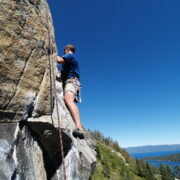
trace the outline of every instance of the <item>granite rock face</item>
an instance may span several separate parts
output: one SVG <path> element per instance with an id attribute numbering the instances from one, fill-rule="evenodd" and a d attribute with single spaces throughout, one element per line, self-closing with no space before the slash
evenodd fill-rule
<path id="1" fill-rule="evenodd" d="M 1 39 L 0 44 L 0 72 L 1 76 L 0 81 L 1 84 L 0 89 L 0 96 L 1 118 L 10 118 L 11 122 L 15 111 L 17 116 L 13 119 L 19 120 L 23 117 L 25 120 L 28 113 L 38 116 L 44 114 L 50 114 L 51 110 L 49 105 L 50 101 L 50 83 L 48 53 L 49 46 L 48 33 L 48 28 L 50 31 L 52 49 L 55 53 L 56 49 L 53 34 L 53 27 L 48 25 L 48 21 L 51 21 L 48 7 L 45 1 L 35 0 L 0 0 L 0 35 Z M 34 109 L 31 108 L 33 104 Z"/>
<path id="2" fill-rule="evenodd" d="M 0 172 L 0 179 L 7 180 L 11 179 L 16 180 L 43 180 L 47 179 L 58 180 L 64 179 L 62 167 L 62 161 L 60 145 L 60 138 L 58 124 L 57 107 L 59 112 L 63 144 L 63 149 L 65 156 L 65 163 L 67 180 L 85 180 L 90 178 L 96 163 L 96 152 L 95 150 L 96 144 L 87 131 L 85 140 L 76 139 L 72 136 L 72 132 L 75 126 L 70 114 L 64 103 L 62 95 L 62 86 L 61 82 L 56 80 L 55 83 L 57 93 L 58 101 L 57 103 L 52 96 L 52 60 L 55 60 L 57 50 L 54 38 L 54 32 L 51 17 L 46 0 L 0 0 L 0 75 L 0 144 L 0 161 L 1 165 Z M 55 75 L 59 77 L 57 70 L 55 68 Z"/>

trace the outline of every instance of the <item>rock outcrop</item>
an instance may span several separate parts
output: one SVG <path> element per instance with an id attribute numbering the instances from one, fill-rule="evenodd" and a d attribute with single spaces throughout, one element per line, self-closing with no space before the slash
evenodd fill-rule
<path id="1" fill-rule="evenodd" d="M 0 172 L 0 179 L 5 180 L 11 179 L 16 180 L 43 180 L 47 179 L 58 180 L 64 180 L 60 144 L 60 137 L 58 129 L 57 106 L 59 110 L 64 152 L 65 156 L 65 163 L 67 180 L 87 180 L 91 178 L 96 161 L 95 142 L 87 131 L 85 140 L 76 139 L 72 136 L 72 132 L 75 127 L 74 123 L 61 95 L 62 91 L 62 85 L 60 81 L 55 80 L 57 95 L 59 100 L 57 104 L 52 95 L 52 66 L 50 61 L 56 57 L 56 46 L 54 38 L 54 34 L 51 17 L 46 0 L 0 0 L 0 77 L 0 161 L 1 165 Z M 57 71 L 55 75 L 59 76 Z"/>

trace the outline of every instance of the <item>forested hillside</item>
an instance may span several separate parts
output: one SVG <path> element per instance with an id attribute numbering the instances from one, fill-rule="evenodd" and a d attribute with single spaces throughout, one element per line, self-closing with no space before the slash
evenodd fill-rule
<path id="1" fill-rule="evenodd" d="M 96 139 L 97 143 L 97 163 L 95 171 L 93 175 L 92 180 L 174 180 L 174 175 L 170 166 L 164 167 L 166 166 L 161 165 L 160 169 L 153 166 L 150 166 L 149 164 L 142 160 L 138 160 L 138 159 L 135 160 L 131 157 L 130 156 L 128 152 L 121 148 L 120 147 L 117 141 L 112 140 L 110 137 L 107 138 L 103 136 L 103 134 L 98 131 L 90 131 L 92 135 Z"/>

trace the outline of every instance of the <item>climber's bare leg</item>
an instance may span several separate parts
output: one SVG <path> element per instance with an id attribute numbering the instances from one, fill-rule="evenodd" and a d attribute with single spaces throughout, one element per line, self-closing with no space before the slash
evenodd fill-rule
<path id="1" fill-rule="evenodd" d="M 82 131 L 82 127 L 80 119 L 80 114 L 77 106 L 74 101 L 75 97 L 75 95 L 71 92 L 66 92 L 64 96 L 65 102 L 71 114 L 74 121 L 75 121 L 76 127 L 77 129 L 81 129 Z"/>

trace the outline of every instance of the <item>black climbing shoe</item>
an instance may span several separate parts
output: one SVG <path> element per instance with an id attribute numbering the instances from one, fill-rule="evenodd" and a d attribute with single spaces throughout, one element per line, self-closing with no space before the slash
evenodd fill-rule
<path id="1" fill-rule="evenodd" d="M 85 138 L 83 131 L 79 129 L 75 129 L 72 134 L 74 134 L 72 135 L 76 138 L 83 139 Z"/>

